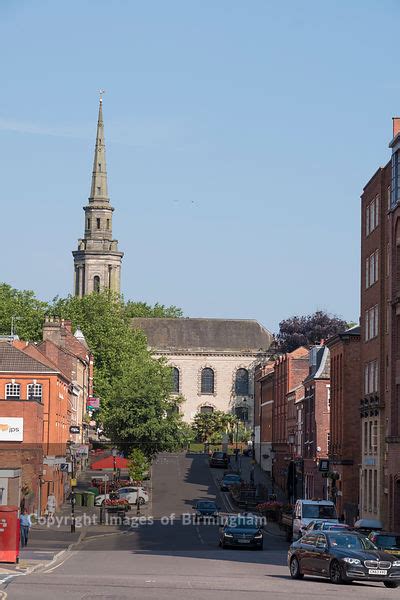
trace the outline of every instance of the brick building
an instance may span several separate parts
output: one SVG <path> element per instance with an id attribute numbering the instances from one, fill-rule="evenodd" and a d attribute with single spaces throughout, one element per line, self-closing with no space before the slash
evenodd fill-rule
<path id="1" fill-rule="evenodd" d="M 28 509 L 37 510 L 41 504 L 45 505 L 47 494 L 57 486 L 57 478 L 51 473 L 46 474 L 42 464 L 49 449 L 50 441 L 58 441 L 63 431 L 64 420 L 61 416 L 64 406 L 57 396 L 56 389 L 65 391 L 66 382 L 60 379 L 56 369 L 45 361 L 40 361 L 8 342 L 0 342 L 0 438 L 1 442 L 0 461 L 0 487 L 2 491 L 2 504 L 25 504 Z M 47 443 L 43 444 L 44 434 Z"/>
<path id="2" fill-rule="evenodd" d="M 379 168 L 365 186 L 361 198 L 361 339 L 360 347 L 361 395 L 360 411 L 361 463 L 359 476 L 360 498 L 359 512 L 362 518 L 377 518 L 387 522 L 387 482 L 385 482 L 385 465 L 388 398 L 387 393 L 390 366 L 389 343 L 390 315 L 388 301 L 389 278 L 388 249 L 390 222 L 388 211 L 390 206 L 391 166 L 389 162 L 385 167 Z"/>
<path id="3" fill-rule="evenodd" d="M 85 422 L 88 398 L 93 395 L 93 359 L 84 336 L 79 329 L 73 334 L 71 321 L 51 317 L 47 317 L 43 326 L 43 342 L 38 345 L 38 349 L 58 366 L 71 382 L 71 424 L 80 427 L 80 434 L 71 435 L 71 441 L 78 443 L 87 443 L 87 426 Z"/>
<path id="4" fill-rule="evenodd" d="M 330 471 L 338 476 L 338 480 L 331 478 L 331 497 L 336 503 L 338 514 L 344 516 L 346 522 L 352 525 L 358 513 L 359 501 L 359 466 L 361 462 L 360 407 L 361 387 L 360 364 L 360 327 L 356 326 L 334 336 L 329 339 L 326 344 L 330 351 L 331 370 L 330 375 L 330 391 L 331 395 L 330 410 L 330 443 L 329 447 Z"/>
<path id="5" fill-rule="evenodd" d="M 302 456 L 303 446 L 302 442 L 303 438 L 303 416 L 304 394 L 304 385 L 301 383 L 287 393 L 287 427 L 289 451 L 290 462 L 288 464 L 288 469 L 287 486 L 288 498 L 294 503 L 295 500 L 303 496 L 303 463 Z"/>
<path id="6" fill-rule="evenodd" d="M 309 372 L 309 367 L 308 358 L 309 352 L 307 348 L 301 347 L 292 352 L 282 355 L 275 361 L 274 372 L 273 432 L 272 441 L 274 455 L 273 476 L 275 481 L 280 488 L 284 490 L 288 490 L 288 475 L 289 463 L 291 459 L 290 448 L 288 441 L 287 416 L 287 395 L 289 391 L 300 385 Z"/>
<path id="7" fill-rule="evenodd" d="M 319 472 L 319 460 L 328 457 L 328 451 L 330 431 L 330 359 L 328 346 L 314 346 L 310 349 L 309 358 L 309 373 L 303 382 L 304 388 L 303 415 L 303 433 L 304 437 L 303 444 L 303 498 L 328 498 L 328 493 L 327 479 L 322 477 L 322 473 Z"/>
<path id="8" fill-rule="evenodd" d="M 386 374 L 385 428 L 382 437 L 387 451 L 385 464 L 386 474 L 384 481 L 384 492 L 387 496 L 387 505 L 384 517 L 386 527 L 400 531 L 400 118 L 393 118 L 393 138 L 390 144 L 392 155 L 390 167 L 385 168 L 390 174 L 390 188 L 386 178 L 385 183 L 391 195 L 387 194 L 387 207 L 389 211 L 389 223 L 387 255 L 387 274 L 388 294 L 386 306 L 387 315 L 386 332 L 388 332 L 387 353 L 384 357 Z"/>
<path id="9" fill-rule="evenodd" d="M 255 458 L 263 470 L 272 475 L 272 432 L 273 414 L 274 392 L 274 362 L 272 361 L 262 365 L 258 365 L 255 370 L 254 383 L 255 404 L 254 419 L 255 444 Z"/>

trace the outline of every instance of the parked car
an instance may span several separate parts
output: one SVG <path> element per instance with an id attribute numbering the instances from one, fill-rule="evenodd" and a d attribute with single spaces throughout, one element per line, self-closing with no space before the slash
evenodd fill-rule
<path id="1" fill-rule="evenodd" d="M 223 477 L 220 483 L 221 492 L 222 491 L 229 491 L 229 488 L 234 485 L 239 485 L 242 481 L 240 475 L 232 473 L 228 473 L 223 476 Z"/>
<path id="2" fill-rule="evenodd" d="M 198 500 L 192 507 L 196 512 L 195 514 L 196 520 L 200 520 L 206 517 L 217 517 L 220 509 L 214 501 L 208 500 Z"/>
<path id="3" fill-rule="evenodd" d="M 238 515 L 230 516 L 227 520 L 226 524 L 220 528 L 219 546 L 223 548 L 230 547 L 252 547 L 262 551 L 263 547 L 263 533 L 259 521 L 255 515 L 242 515 Z"/>
<path id="4" fill-rule="evenodd" d="M 141 505 L 146 503 L 150 500 L 147 491 L 143 487 L 130 486 L 121 488 L 116 492 L 112 492 L 105 494 L 101 494 L 95 497 L 95 506 L 101 506 L 105 500 L 110 498 L 110 495 L 119 499 L 123 499 L 127 500 L 131 504 L 136 504 L 138 491 L 139 489 L 139 502 Z"/>
<path id="5" fill-rule="evenodd" d="M 214 451 L 209 459 L 209 466 L 212 467 L 216 467 L 227 468 L 229 465 L 229 457 L 227 453 L 226 452 Z"/>
<path id="6" fill-rule="evenodd" d="M 400 561 L 396 557 L 381 551 L 366 537 L 354 532 L 328 531 L 324 532 L 316 531 L 305 534 L 302 538 L 291 545 L 288 552 L 288 565 L 292 579 L 301 579 L 306 575 L 311 575 L 329 578 L 333 583 L 338 584 L 355 580 L 381 582 L 388 588 L 397 588 L 400 583 Z"/>
<path id="7" fill-rule="evenodd" d="M 381 550 L 394 555 L 400 556 L 400 533 L 396 533 L 381 531 L 373 531 L 368 536 L 371 541 Z"/>
<path id="8" fill-rule="evenodd" d="M 338 530 L 340 531 L 351 530 L 350 526 L 346 524 L 340 523 L 335 523 L 331 521 L 324 521 L 316 520 L 310 522 L 305 529 L 305 533 L 309 533 L 311 531 L 317 530 L 321 531 L 332 530 Z"/>

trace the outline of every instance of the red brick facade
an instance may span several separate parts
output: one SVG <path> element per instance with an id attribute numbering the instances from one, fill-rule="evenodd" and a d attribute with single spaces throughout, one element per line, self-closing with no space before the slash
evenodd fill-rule
<path id="1" fill-rule="evenodd" d="M 348 524 L 352 525 L 358 513 L 359 499 L 359 465 L 361 461 L 360 410 L 361 385 L 360 370 L 360 327 L 355 327 L 333 337 L 326 343 L 330 350 L 331 367 L 330 444 L 329 450 L 330 470 L 338 479 L 331 479 L 331 498 L 335 500 L 338 513 Z"/>
<path id="2" fill-rule="evenodd" d="M 274 392 L 273 415 L 273 432 L 272 436 L 274 453 L 275 453 L 273 469 L 274 480 L 281 489 L 287 491 L 288 479 L 288 466 L 291 459 L 290 448 L 288 441 L 287 414 L 287 393 L 292 389 L 298 386 L 304 380 L 308 373 L 308 349 L 301 347 L 288 354 L 283 355 L 276 360 L 274 368 Z"/>

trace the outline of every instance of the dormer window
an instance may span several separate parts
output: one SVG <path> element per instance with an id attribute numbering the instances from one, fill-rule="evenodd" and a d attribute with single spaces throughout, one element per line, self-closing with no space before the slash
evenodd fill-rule
<path id="1" fill-rule="evenodd" d="M 101 223 L 100 218 L 98 218 L 96 219 L 97 229 L 100 229 L 101 227 Z"/>
<path id="2" fill-rule="evenodd" d="M 99 185 L 97 188 L 97 194 L 100 195 L 101 193 L 101 188 Z"/>
<path id="3" fill-rule="evenodd" d="M 98 170 L 100 173 L 102 169 L 101 168 L 101 163 L 98 163 Z"/>

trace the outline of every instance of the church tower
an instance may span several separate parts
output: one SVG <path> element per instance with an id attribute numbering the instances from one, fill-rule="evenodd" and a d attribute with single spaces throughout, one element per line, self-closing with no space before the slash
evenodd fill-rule
<path id="1" fill-rule="evenodd" d="M 72 252 L 74 259 L 74 295 L 81 296 L 104 289 L 108 289 L 120 294 L 120 278 L 123 253 L 118 250 L 118 240 L 114 240 L 112 236 L 112 216 L 114 209 L 111 205 L 108 195 L 104 131 L 102 108 L 102 97 L 100 97 L 97 131 L 90 196 L 87 204 L 84 208 L 85 214 L 84 238 L 78 240 L 78 250 Z"/>

